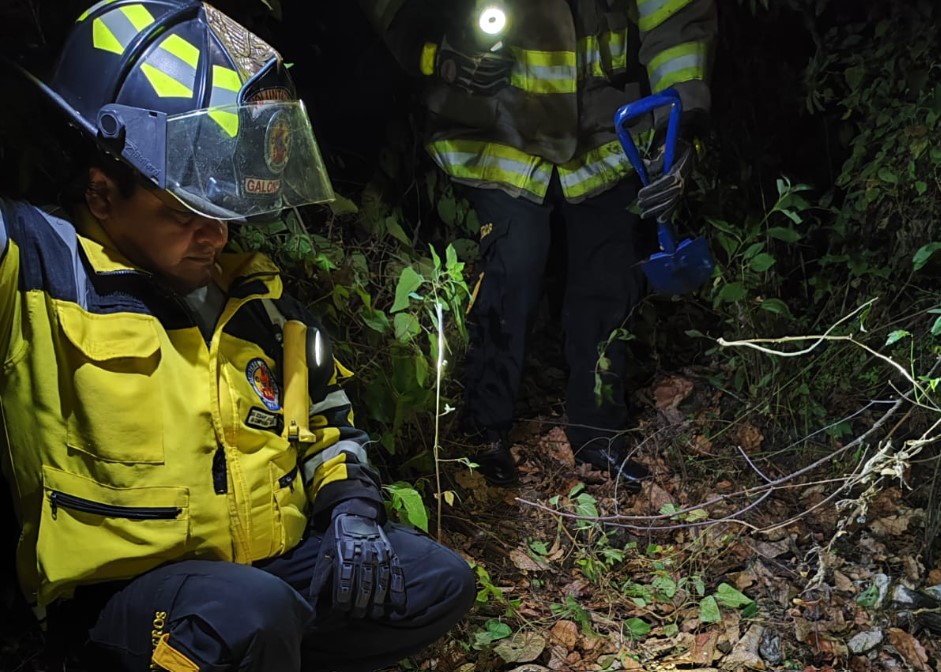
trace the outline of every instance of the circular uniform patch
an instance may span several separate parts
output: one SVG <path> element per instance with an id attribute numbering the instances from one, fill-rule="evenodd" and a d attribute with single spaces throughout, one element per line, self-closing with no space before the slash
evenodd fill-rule
<path id="1" fill-rule="evenodd" d="M 253 358 L 246 367 L 246 376 L 253 389 L 267 408 L 273 411 L 280 410 L 280 390 L 277 382 L 271 370 L 265 361 L 260 358 Z"/>
<path id="2" fill-rule="evenodd" d="M 277 111 L 271 118 L 267 126 L 265 142 L 265 157 L 268 168 L 276 174 L 282 172 L 290 158 L 291 144 L 291 128 L 283 111 Z"/>

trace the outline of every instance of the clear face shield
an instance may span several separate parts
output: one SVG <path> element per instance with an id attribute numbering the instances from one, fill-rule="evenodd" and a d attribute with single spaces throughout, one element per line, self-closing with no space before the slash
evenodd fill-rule
<path id="1" fill-rule="evenodd" d="M 237 220 L 274 218 L 284 209 L 333 200 L 334 193 L 315 139 L 306 109 L 300 100 L 274 100 L 203 109 L 166 117 L 166 189 L 194 212 L 214 219 Z"/>

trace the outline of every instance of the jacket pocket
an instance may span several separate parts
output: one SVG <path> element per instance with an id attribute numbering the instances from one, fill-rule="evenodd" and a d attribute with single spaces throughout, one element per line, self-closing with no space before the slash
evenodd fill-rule
<path id="1" fill-rule="evenodd" d="M 173 486 L 118 488 L 103 485 L 87 478 L 43 466 L 43 498 L 37 546 L 38 568 L 46 589 L 58 592 L 65 588 L 84 583 L 126 578 L 136 576 L 170 560 L 178 559 L 185 551 L 189 535 L 189 494 L 186 488 Z"/>
<path id="2" fill-rule="evenodd" d="M 497 121 L 499 101 L 497 96 L 485 95 L 470 95 L 455 87 L 444 84 L 440 84 L 431 88 L 427 94 L 425 104 L 437 125 L 442 125 L 442 122 L 451 122 L 443 124 L 446 131 L 452 131 L 451 126 L 456 125 L 470 129 L 487 130 L 494 127 Z"/>
<path id="3" fill-rule="evenodd" d="M 62 349 L 65 356 L 62 384 L 63 415 L 67 420 L 67 442 L 70 447 L 86 452 L 102 460 L 130 463 L 162 463 L 164 459 L 164 437 L 161 398 L 156 374 L 160 360 L 160 342 L 154 317 L 129 313 L 92 314 L 74 304 L 62 302 L 57 305 L 59 325 L 65 341 Z"/>
<path id="4" fill-rule="evenodd" d="M 307 503 L 303 480 L 300 470 L 295 464 L 287 471 L 274 461 L 270 466 L 270 472 L 273 483 L 276 514 L 276 533 L 273 539 L 274 545 L 270 556 L 279 555 L 294 547 L 302 539 L 308 520 L 306 513 Z"/>

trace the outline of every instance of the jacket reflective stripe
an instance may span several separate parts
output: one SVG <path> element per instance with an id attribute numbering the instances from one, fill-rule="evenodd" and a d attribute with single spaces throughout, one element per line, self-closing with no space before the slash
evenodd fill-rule
<path id="1" fill-rule="evenodd" d="M 356 463 L 365 465 L 369 462 L 365 448 L 354 441 L 343 440 L 311 456 L 303 462 L 302 469 L 305 487 L 309 488 L 315 479 L 317 470 L 327 462 L 341 455 L 352 455 Z"/>
<path id="2" fill-rule="evenodd" d="M 674 14 L 693 2 L 693 0 L 637 0 L 637 7 L 639 15 L 638 20 L 638 24 L 639 28 L 642 33 L 652 30 L 666 21 Z"/>
<path id="3" fill-rule="evenodd" d="M 338 389 L 328 393 L 326 397 L 321 401 L 310 406 L 309 413 L 310 416 L 321 414 L 329 410 L 351 406 L 350 401 L 344 390 Z"/>
<path id="4" fill-rule="evenodd" d="M 514 48 L 513 52 L 517 62 L 511 75 L 511 85 L 531 93 L 544 94 L 576 93 L 578 79 L 604 78 L 627 69 L 627 42 L 625 33 L 611 31 L 600 36 L 588 36 L 578 39 L 577 52 L 527 50 Z M 609 55 L 610 63 L 605 65 L 605 52 Z"/>
<path id="5" fill-rule="evenodd" d="M 455 178 L 489 182 L 500 182 L 531 193 L 541 200 L 547 192 L 552 173 L 552 165 L 548 162 L 511 147 L 483 141 L 465 140 L 442 140 L 429 143 L 427 148 L 432 157 L 443 170 Z"/>
<path id="6" fill-rule="evenodd" d="M 516 61 L 510 80 L 512 85 L 530 93 L 539 94 L 571 94 L 576 92 L 577 84 L 577 61 L 575 52 L 563 51 L 544 51 L 528 50 L 513 48 Z"/>
<path id="7" fill-rule="evenodd" d="M 652 91 L 657 92 L 679 82 L 706 78 L 707 48 L 703 42 L 689 42 L 664 50 L 652 59 L 648 67 L 648 74 Z"/>
<path id="8" fill-rule="evenodd" d="M 455 177 L 482 182 L 500 181 L 532 194 L 540 199 L 545 197 L 552 174 L 553 166 L 550 162 L 526 154 L 512 148 L 482 141 L 445 141 L 432 142 L 428 148 L 434 159 L 444 171 Z M 559 176 L 564 196 L 569 200 L 579 200 L 605 190 L 633 171 L 618 141 L 612 141 L 558 167 Z M 514 154 L 520 155 L 518 159 L 509 158 Z M 499 153 L 504 154 L 507 158 L 499 157 Z"/>
<path id="9" fill-rule="evenodd" d="M 557 167 L 563 192 L 567 200 L 579 200 L 605 189 L 633 171 L 629 161 L 624 153 L 619 141 L 613 141 L 588 152 L 581 157 Z"/>
<path id="10" fill-rule="evenodd" d="M 609 32 L 599 36 L 589 36 L 579 39 L 577 56 L 578 62 L 578 74 L 580 79 L 587 79 L 592 77 L 606 79 L 611 74 L 616 74 L 626 69 L 627 65 L 627 45 L 626 34 L 619 32 Z M 603 52 L 607 52 L 610 56 L 611 62 L 607 67 L 611 70 L 607 73 L 604 61 Z"/>
<path id="11" fill-rule="evenodd" d="M 119 11 L 109 11 L 104 16 L 94 19 L 93 26 L 93 47 L 121 55 L 129 44 L 138 34 L 142 30 L 154 22 L 154 18 L 143 5 L 130 5 L 125 7 L 121 7 Z"/>

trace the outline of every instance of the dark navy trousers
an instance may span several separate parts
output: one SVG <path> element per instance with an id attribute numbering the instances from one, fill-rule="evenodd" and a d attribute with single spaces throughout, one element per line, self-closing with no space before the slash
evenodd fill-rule
<path id="1" fill-rule="evenodd" d="M 567 433 L 573 449 L 622 442 L 628 415 L 624 384 L 627 349 L 625 341 L 616 337 L 617 329 L 627 327 L 628 316 L 644 295 L 645 281 L 640 262 L 653 245 L 637 214 L 628 209 L 636 201 L 637 179 L 624 179 L 612 189 L 576 204 L 566 202 L 554 175 L 546 201 L 540 204 L 511 196 L 498 189 L 468 188 L 464 191 L 478 215 L 481 226 L 479 269 L 481 273 L 469 319 L 470 348 L 464 363 L 464 416 L 468 431 L 494 441 L 510 429 L 523 372 L 528 334 L 542 294 L 544 277 L 550 255 L 551 216 L 556 212 L 564 222 L 565 284 L 561 321 L 565 339 L 564 352 L 569 371 L 566 393 Z M 602 355 L 606 366 L 598 365 Z"/>
<path id="2" fill-rule="evenodd" d="M 97 616 L 87 633 L 83 657 L 89 669 L 128 672 L 152 671 L 151 655 L 158 638 L 169 633 L 168 644 L 198 665 L 199 672 L 288 672 L 369 671 L 391 665 L 442 637 L 470 608 L 476 596 L 474 575 L 462 557 L 426 536 L 403 526 L 388 524 L 385 530 L 399 557 L 406 578 L 407 610 L 380 620 L 351 619 L 335 614 L 315 618 L 308 596 L 312 570 L 319 554 L 321 535 L 312 535 L 286 555 L 249 566 L 210 560 L 192 560 L 169 564 L 140 576 L 116 591 L 93 587 L 77 591 L 75 599 L 65 603 L 50 627 L 73 627 L 81 620 L 67 615 L 97 611 Z"/>

